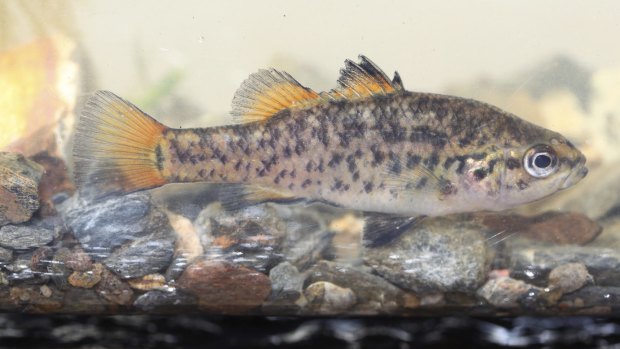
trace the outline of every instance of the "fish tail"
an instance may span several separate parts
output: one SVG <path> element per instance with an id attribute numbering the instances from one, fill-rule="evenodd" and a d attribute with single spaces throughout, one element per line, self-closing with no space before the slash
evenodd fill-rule
<path id="1" fill-rule="evenodd" d="M 158 152 L 160 142 L 167 127 L 152 118 L 135 106 L 112 93 L 107 91 L 98 91 L 86 103 L 76 129 L 73 155 L 76 181 L 81 190 L 101 197 L 116 192 L 127 193 L 161 186 L 168 183 L 162 172 L 161 150 Z"/>

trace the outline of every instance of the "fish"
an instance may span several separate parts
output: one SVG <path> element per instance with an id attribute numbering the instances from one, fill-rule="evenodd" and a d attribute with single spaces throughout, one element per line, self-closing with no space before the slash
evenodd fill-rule
<path id="1" fill-rule="evenodd" d="M 159 187 L 169 183 L 205 182 L 229 186 L 222 201 L 251 204 L 268 201 L 283 202 L 319 202 L 368 213 L 379 218 L 371 226 L 379 232 L 395 227 L 400 230 L 419 221 L 416 217 L 436 216 L 456 213 L 503 210 L 541 199 L 578 183 L 587 173 L 586 158 L 572 143 L 559 133 L 543 128 L 481 101 L 439 94 L 407 91 L 398 73 L 391 79 L 367 57 L 360 55 L 357 63 L 347 59 L 333 90 L 318 92 L 304 86 L 286 72 L 273 69 L 263 69 L 249 76 L 234 95 L 231 114 L 236 123 L 216 127 L 181 129 L 166 127 L 129 102 L 108 91 L 98 91 L 86 102 L 76 128 L 74 154 L 76 179 L 80 187 L 88 187 L 101 193 L 127 193 Z"/>

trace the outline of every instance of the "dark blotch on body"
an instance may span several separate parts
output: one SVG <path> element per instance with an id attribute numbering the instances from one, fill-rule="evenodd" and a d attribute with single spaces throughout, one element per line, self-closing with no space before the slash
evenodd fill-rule
<path id="1" fill-rule="evenodd" d="M 370 193 L 373 189 L 374 186 L 372 182 L 364 182 L 364 190 L 366 193 Z"/>
<path id="2" fill-rule="evenodd" d="M 514 158 L 510 157 L 512 158 L 507 159 L 506 164 L 507 168 L 511 170 L 520 168 L 520 162 L 518 159 Z"/>

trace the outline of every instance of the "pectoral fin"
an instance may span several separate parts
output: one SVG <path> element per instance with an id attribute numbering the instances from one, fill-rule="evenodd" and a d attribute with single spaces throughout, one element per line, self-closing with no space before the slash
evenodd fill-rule
<path id="1" fill-rule="evenodd" d="M 363 237 L 364 245 L 371 248 L 384 246 L 392 242 L 414 225 L 420 222 L 425 216 L 405 217 L 379 213 L 364 213 L 364 219 L 365 223 Z"/>
<path id="2" fill-rule="evenodd" d="M 219 200 L 224 208 L 229 211 L 233 211 L 257 204 L 267 202 L 291 202 L 299 200 L 292 192 L 282 190 L 258 185 L 250 185 L 233 184 L 222 186 L 219 190 Z"/>

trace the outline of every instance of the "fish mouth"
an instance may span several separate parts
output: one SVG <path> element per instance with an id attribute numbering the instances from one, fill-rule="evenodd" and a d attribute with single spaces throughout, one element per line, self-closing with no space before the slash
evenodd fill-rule
<path id="1" fill-rule="evenodd" d="M 576 184 L 577 183 L 586 176 L 588 172 L 588 168 L 585 165 L 585 157 L 582 157 L 578 165 L 578 168 L 573 171 L 568 175 L 564 181 L 564 182 L 561 187 L 561 189 L 565 189 L 570 187 Z"/>

